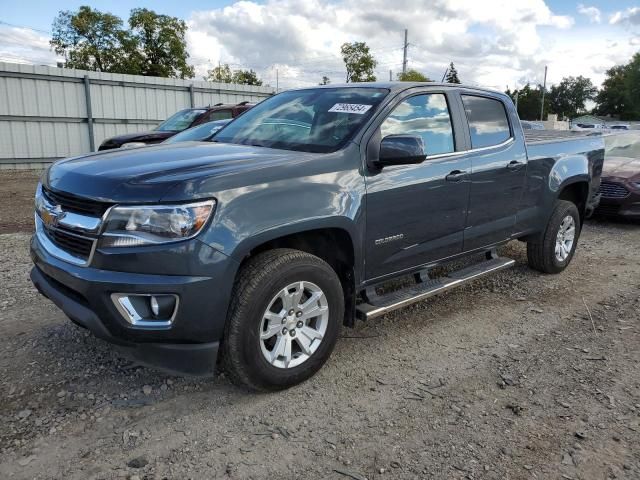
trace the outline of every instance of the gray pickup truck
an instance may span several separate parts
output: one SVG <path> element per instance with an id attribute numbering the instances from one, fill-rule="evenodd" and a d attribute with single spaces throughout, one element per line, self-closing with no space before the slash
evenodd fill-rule
<path id="1" fill-rule="evenodd" d="M 496 247 L 515 239 L 526 242 L 529 266 L 544 273 L 561 273 L 573 258 L 584 217 L 595 205 L 604 155 L 603 138 L 543 131 L 526 138 L 511 100 L 505 94 L 461 85 L 395 83 L 353 84 L 287 91 L 269 98 L 221 129 L 212 142 L 190 142 L 90 154 L 56 162 L 44 174 L 36 195 L 36 231 L 31 244 L 32 280 L 38 290 L 62 309 L 71 320 L 130 353 L 138 361 L 178 373 L 209 374 L 222 367 L 234 382 L 258 390 L 277 390 L 301 382 L 315 373 L 329 358 L 342 325 L 352 326 L 357 318 L 371 319 L 512 265 L 515 261 L 496 255 Z M 381 295 L 377 285 L 405 276 L 402 289 Z M 460 268 L 439 268 L 453 263 L 465 265 Z M 461 258 L 480 258 L 475 262 L 459 262 Z"/>

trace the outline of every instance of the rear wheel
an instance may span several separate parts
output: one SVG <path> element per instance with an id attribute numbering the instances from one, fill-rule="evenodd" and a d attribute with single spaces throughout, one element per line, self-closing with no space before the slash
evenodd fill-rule
<path id="1" fill-rule="evenodd" d="M 343 291 L 337 274 L 326 262 L 308 253 L 289 249 L 276 249 L 258 255 L 243 266 L 236 283 L 223 343 L 223 367 L 235 384 L 262 391 L 282 389 L 304 381 L 318 371 L 328 358 L 333 350 L 344 313 Z"/>
<path id="2" fill-rule="evenodd" d="M 549 220 L 544 234 L 537 238 L 529 240 L 527 244 L 527 254 L 529 266 L 544 273 L 559 273 L 567 267 L 574 255 L 580 231 L 580 217 L 577 207 L 571 202 L 559 199 Z"/>

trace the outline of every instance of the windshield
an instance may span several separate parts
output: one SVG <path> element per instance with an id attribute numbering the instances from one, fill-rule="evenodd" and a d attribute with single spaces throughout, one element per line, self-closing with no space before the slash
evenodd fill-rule
<path id="1" fill-rule="evenodd" d="M 331 152 L 341 148 L 372 115 L 376 107 L 388 93 L 387 89 L 360 87 L 347 87 L 345 88 L 327 88 L 289 91 L 277 95 L 262 102 L 236 119 L 217 134 L 215 138 L 216 142 L 261 146 L 281 149 L 322 153 Z"/>
<path id="2" fill-rule="evenodd" d="M 213 135 L 225 125 L 230 122 L 229 118 L 224 120 L 218 120 L 205 123 L 185 130 L 171 137 L 162 143 L 175 143 L 189 141 L 201 141 L 210 140 Z"/>
<path id="3" fill-rule="evenodd" d="M 194 120 L 207 110 L 201 109 L 186 109 L 177 112 L 162 123 L 155 129 L 158 131 L 182 131 L 189 127 Z"/>

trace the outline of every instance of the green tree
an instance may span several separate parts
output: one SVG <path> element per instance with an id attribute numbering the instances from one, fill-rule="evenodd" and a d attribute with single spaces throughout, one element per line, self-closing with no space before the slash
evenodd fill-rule
<path id="1" fill-rule="evenodd" d="M 189 56 L 185 36 L 188 27 L 183 20 L 171 16 L 158 14 L 152 10 L 144 8 L 138 8 L 131 11 L 129 22 L 133 37 L 137 40 L 137 47 L 141 75 L 180 78 L 194 78 L 194 67 L 187 64 Z"/>
<path id="2" fill-rule="evenodd" d="M 607 115 L 617 117 L 623 120 L 631 120 L 640 118 L 640 88 L 637 83 L 640 83 L 640 53 L 636 53 L 628 65 L 617 65 L 613 67 L 606 72 L 606 78 L 600 91 L 595 100 L 597 105 L 593 112 L 598 115 Z"/>
<path id="3" fill-rule="evenodd" d="M 204 80 L 212 82 L 227 83 L 233 83 L 233 73 L 231 69 L 228 64 L 222 64 L 217 66 L 212 69 L 207 71 L 207 74 L 204 78 Z"/>
<path id="4" fill-rule="evenodd" d="M 238 70 L 232 71 L 228 64 L 221 64 L 208 71 L 207 75 L 203 78 L 207 81 L 223 83 L 231 83 L 251 85 L 261 86 L 264 83 L 258 77 L 255 71 L 251 70 Z"/>
<path id="5" fill-rule="evenodd" d="M 597 91 L 591 80 L 582 76 L 576 77 L 566 77 L 557 85 L 552 86 L 548 94 L 550 111 L 559 115 L 564 118 L 573 118 L 580 114 L 585 112 L 585 106 L 587 101 L 595 98 Z"/>
<path id="6" fill-rule="evenodd" d="M 512 91 L 508 89 L 505 93 L 510 96 L 515 104 L 517 99 L 517 108 L 519 116 L 522 120 L 538 120 L 540 115 L 540 110 L 542 99 L 542 86 L 538 84 L 537 88 L 531 88 L 531 86 L 528 82 L 523 88 Z M 549 107 L 549 100 L 547 95 L 545 99 L 544 117 L 548 113 Z"/>
<path id="7" fill-rule="evenodd" d="M 135 42 L 128 33 L 122 28 L 123 22 L 119 17 L 108 13 L 103 13 L 86 6 L 81 6 L 77 12 L 67 11 L 60 11 L 52 26 L 52 37 L 50 44 L 56 53 L 65 57 L 65 67 L 96 71 L 119 73 L 130 73 L 128 69 L 135 68 L 135 61 L 131 61 L 131 54 L 135 52 Z"/>
<path id="8" fill-rule="evenodd" d="M 233 74 L 232 83 L 241 84 L 260 86 L 264 83 L 259 79 L 255 71 L 251 70 L 236 70 Z"/>
<path id="9" fill-rule="evenodd" d="M 446 83 L 450 83 L 459 84 L 461 83 L 458 76 L 458 73 L 453 63 L 454 62 L 451 62 L 446 75 L 445 80 Z"/>
<path id="10" fill-rule="evenodd" d="M 87 6 L 82 6 L 76 11 L 60 11 L 53 23 L 51 45 L 56 53 L 65 57 L 64 67 L 107 72 L 170 77 L 189 78 L 193 77 L 193 68 L 187 64 L 188 54 L 186 50 L 185 36 L 187 27 L 184 21 L 145 9 L 132 9 L 129 21 L 129 28 L 124 28 L 122 19 L 109 13 L 104 13 Z"/>
<path id="11" fill-rule="evenodd" d="M 636 119 L 640 118 L 640 52 L 634 55 L 631 61 L 627 66 L 627 73 L 625 79 L 625 87 L 629 99 L 630 109 L 628 117 L 624 119 Z"/>
<path id="12" fill-rule="evenodd" d="M 378 63 L 372 55 L 369 48 L 365 42 L 354 42 L 352 43 L 344 43 L 341 47 L 341 52 L 346 69 L 346 82 L 368 82 L 377 80 L 373 72 Z"/>
<path id="13" fill-rule="evenodd" d="M 320 85 L 326 85 L 330 84 L 330 78 L 326 76 L 324 76 L 323 75 L 322 80 L 319 84 Z"/>
<path id="14" fill-rule="evenodd" d="M 415 82 L 429 82 L 433 81 L 425 75 L 418 71 L 414 69 L 410 69 L 403 73 L 401 72 L 397 74 L 398 81 Z"/>

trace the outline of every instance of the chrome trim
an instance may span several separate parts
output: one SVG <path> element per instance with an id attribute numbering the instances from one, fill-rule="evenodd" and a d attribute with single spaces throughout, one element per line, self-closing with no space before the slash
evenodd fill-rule
<path id="1" fill-rule="evenodd" d="M 36 237 L 45 250 L 54 257 L 72 264 L 80 266 L 86 266 L 90 264 L 93 258 L 98 240 L 88 238 L 65 231 L 64 233 L 87 240 L 92 240 L 92 247 L 89 255 L 87 259 L 76 256 L 62 249 L 53 243 L 46 234 L 45 227 L 43 222 L 37 213 L 35 215 Z"/>
<path id="2" fill-rule="evenodd" d="M 82 232 L 94 234 L 98 233 L 103 220 L 99 217 L 88 216 L 68 211 L 62 211 L 59 205 L 53 204 L 43 192 L 41 184 L 36 191 L 36 196 L 35 200 L 36 206 L 36 211 L 41 219 L 43 209 L 50 213 L 56 212 L 57 208 L 56 226 L 60 226 L 65 228 Z"/>
<path id="3" fill-rule="evenodd" d="M 511 136 L 510 138 L 499 144 L 483 147 L 473 148 L 465 151 L 466 153 L 470 153 L 480 151 L 490 150 L 491 149 L 503 147 L 515 142 L 515 137 Z"/>
<path id="4" fill-rule="evenodd" d="M 503 147 L 515 142 L 515 138 L 513 136 L 508 139 L 502 143 L 485 147 L 481 147 L 451 152 L 441 154 L 431 155 L 426 155 L 426 160 L 427 162 L 431 160 L 450 157 L 464 155 L 476 152 L 499 148 Z"/>
<path id="5" fill-rule="evenodd" d="M 100 218 L 86 216 L 67 211 L 66 214 L 63 218 L 59 220 L 58 225 L 70 229 L 93 234 L 97 233 L 100 228 L 102 223 Z"/>
<path id="6" fill-rule="evenodd" d="M 177 313 L 179 307 L 180 299 L 177 294 L 160 293 L 150 294 L 122 293 L 111 293 L 111 299 L 115 307 L 125 320 L 133 326 L 148 329 L 158 328 L 159 329 L 166 329 L 172 325 Z M 175 306 L 172 316 L 166 320 L 150 320 L 142 318 L 130 302 L 129 297 L 144 297 L 161 296 L 159 295 L 175 297 Z"/>

